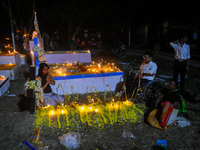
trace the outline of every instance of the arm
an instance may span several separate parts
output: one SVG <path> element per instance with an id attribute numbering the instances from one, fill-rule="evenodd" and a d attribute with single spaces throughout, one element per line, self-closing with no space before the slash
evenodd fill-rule
<path id="1" fill-rule="evenodd" d="M 135 80 L 141 76 L 141 72 L 143 63 L 142 63 L 138 71 L 134 77 L 134 81 Z"/>
<path id="2" fill-rule="evenodd" d="M 47 81 L 46 84 L 43 86 L 42 87 L 43 90 L 46 88 L 49 83 Z M 39 77 L 36 78 L 42 82 L 42 79 Z"/>
<path id="3" fill-rule="evenodd" d="M 148 67 L 146 71 L 145 69 L 144 72 L 143 71 L 142 76 L 154 76 L 156 74 L 157 70 L 157 66 L 154 62 L 149 70 Z"/>
<path id="4" fill-rule="evenodd" d="M 55 85 L 55 81 L 51 75 L 50 73 L 49 73 L 46 79 L 47 82 L 52 85 Z"/>
<path id="5" fill-rule="evenodd" d="M 164 96 L 162 95 L 161 95 L 156 99 L 154 107 L 157 107 L 159 103 L 160 103 Z"/>
<path id="6" fill-rule="evenodd" d="M 173 42 L 168 43 L 170 44 L 170 47 L 171 45 L 174 49 L 174 44 L 176 44 L 180 41 L 178 40 L 177 40 Z"/>
<path id="7" fill-rule="evenodd" d="M 139 69 L 137 73 L 134 77 L 134 81 L 135 79 L 136 81 L 137 77 L 138 79 L 141 74 L 141 71 Z"/>

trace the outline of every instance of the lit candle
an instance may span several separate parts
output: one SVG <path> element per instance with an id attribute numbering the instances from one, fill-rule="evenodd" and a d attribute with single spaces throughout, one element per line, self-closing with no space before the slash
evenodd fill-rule
<path id="1" fill-rule="evenodd" d="M 50 115 L 54 115 L 54 111 L 52 109 L 49 113 Z"/>
<path id="2" fill-rule="evenodd" d="M 101 63 L 99 63 L 98 66 L 98 68 L 101 68 Z"/>
<path id="3" fill-rule="evenodd" d="M 114 108 L 115 106 L 115 110 L 116 108 L 118 111 L 119 105 L 117 104 L 115 104 Z"/>
<path id="4" fill-rule="evenodd" d="M 49 118 L 49 124 L 48 124 L 50 128 L 51 122 L 51 116 L 55 115 L 54 114 L 54 111 L 52 109 L 51 112 L 50 110 L 48 114 Z"/>
<path id="5" fill-rule="evenodd" d="M 80 108 L 81 112 L 83 112 L 85 108 L 83 107 L 85 106 L 81 106 Z"/>
<path id="6" fill-rule="evenodd" d="M 114 104 L 114 99 L 112 99 L 112 100 Z"/>
<path id="7" fill-rule="evenodd" d="M 32 50 L 31 53 L 32 65 L 35 65 L 34 60 L 34 52 Z"/>
<path id="8" fill-rule="evenodd" d="M 89 112 L 92 112 L 93 108 L 92 110 L 92 107 L 90 107 L 88 108 Z"/>

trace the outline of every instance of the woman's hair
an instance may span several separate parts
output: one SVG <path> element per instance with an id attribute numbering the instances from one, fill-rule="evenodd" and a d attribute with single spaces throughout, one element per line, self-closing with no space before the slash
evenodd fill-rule
<path id="1" fill-rule="evenodd" d="M 39 67 L 38 76 L 42 76 L 43 75 L 43 71 L 42 73 L 44 67 L 47 67 L 49 70 L 49 66 L 45 63 L 41 63 Z"/>

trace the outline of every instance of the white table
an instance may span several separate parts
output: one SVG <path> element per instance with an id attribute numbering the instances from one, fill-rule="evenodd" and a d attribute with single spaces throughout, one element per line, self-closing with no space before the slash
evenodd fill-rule
<path id="1" fill-rule="evenodd" d="M 45 56 L 48 64 L 54 64 L 58 63 L 59 64 L 70 63 L 74 63 L 80 61 L 78 62 L 85 63 L 91 63 L 91 54 L 89 50 L 86 50 L 82 51 L 50 51 L 46 52 Z"/>
<path id="2" fill-rule="evenodd" d="M 9 77 L 10 80 L 15 80 L 16 79 L 16 75 L 19 73 L 20 69 L 19 65 L 15 64 L 16 65 L 11 68 L 6 69 L 6 67 L 4 70 L 0 70 L 0 75 L 5 75 L 3 76 Z M 8 63 L 7 65 L 9 65 Z M 1 64 L 0 66 L 1 68 Z"/>
<path id="3" fill-rule="evenodd" d="M 57 93 L 57 89 L 59 84 L 61 84 L 63 88 L 65 93 L 71 94 L 71 86 L 73 85 L 74 88 L 73 91 L 75 93 L 83 94 L 87 92 L 87 85 L 88 87 L 88 93 L 93 92 L 95 91 L 90 91 L 90 89 L 93 85 L 95 87 L 98 92 L 104 92 L 105 90 L 109 91 L 109 87 L 106 86 L 108 83 L 111 87 L 111 91 L 115 91 L 116 85 L 120 82 L 120 78 L 124 75 L 124 72 L 112 72 L 114 73 L 109 73 L 91 74 L 75 75 L 67 76 L 63 76 L 53 77 L 56 82 L 56 84 L 55 85 L 51 85 L 53 92 Z M 65 95 L 64 94 L 61 88 L 59 88 L 58 93 L 58 94 L 63 95 Z"/>
<path id="4" fill-rule="evenodd" d="M 26 55 L 22 54 L 20 54 L 20 57 L 21 65 L 25 65 L 26 63 Z"/>
<path id="5" fill-rule="evenodd" d="M 10 77 L 5 77 L 5 79 L 1 80 L 0 81 L 0 96 L 1 96 L 6 92 L 10 85 L 9 78 Z"/>
<path id="6" fill-rule="evenodd" d="M 0 64 L 11 64 L 9 63 L 14 64 L 18 64 L 20 67 L 21 65 L 20 53 L 13 53 L 15 54 L 6 55 L 2 55 L 4 54 L 0 55 Z"/>

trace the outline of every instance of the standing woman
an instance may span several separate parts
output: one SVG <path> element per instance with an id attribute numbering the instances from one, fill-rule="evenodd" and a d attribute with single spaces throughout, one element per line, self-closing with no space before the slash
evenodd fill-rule
<path id="1" fill-rule="evenodd" d="M 174 55 L 175 59 L 174 64 L 174 80 L 176 83 L 177 85 L 177 78 L 180 72 L 180 78 L 181 80 L 180 85 L 180 89 L 183 90 L 184 90 L 185 80 L 185 76 L 187 71 L 189 71 L 189 67 L 190 51 L 190 46 L 187 44 L 186 43 L 188 40 L 187 36 L 184 34 L 180 36 L 179 40 L 172 42 L 169 43 L 174 49 L 175 54 Z"/>
<path id="2" fill-rule="evenodd" d="M 50 84 L 53 85 L 55 85 L 55 81 L 49 72 L 49 66 L 45 63 L 41 63 L 39 67 L 39 72 L 37 77 L 41 82 L 42 87 L 44 95 L 43 96 L 44 101 L 44 105 L 49 105 L 56 106 L 58 102 L 59 103 L 64 102 L 64 98 L 52 92 L 52 90 Z"/>

